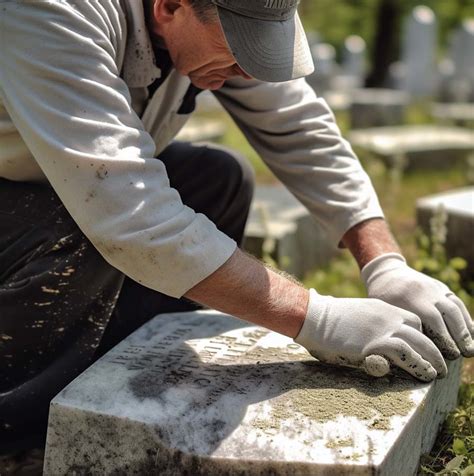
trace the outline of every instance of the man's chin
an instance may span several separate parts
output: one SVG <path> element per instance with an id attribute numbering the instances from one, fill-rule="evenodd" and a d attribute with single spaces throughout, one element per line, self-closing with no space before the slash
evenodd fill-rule
<path id="1" fill-rule="evenodd" d="M 225 81 L 221 79 L 217 80 L 207 80 L 200 78 L 194 78 L 194 79 L 190 77 L 190 79 L 193 85 L 201 89 L 206 90 L 218 90 L 224 85 Z"/>

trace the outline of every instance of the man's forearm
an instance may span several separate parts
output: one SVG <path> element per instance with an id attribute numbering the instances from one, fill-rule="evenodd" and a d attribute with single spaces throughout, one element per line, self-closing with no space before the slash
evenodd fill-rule
<path id="1" fill-rule="evenodd" d="M 305 319 L 309 300 L 309 292 L 298 283 L 266 267 L 260 262 L 237 249 L 228 261 L 211 275 L 187 292 L 185 297 L 215 309 L 262 326 L 293 338 L 297 335 Z"/>
<path id="2" fill-rule="evenodd" d="M 383 254 L 392 252 L 401 253 L 399 246 L 392 235 L 385 220 L 376 218 L 362 222 L 350 229 L 344 236 L 342 240 L 343 244 L 349 249 L 356 260 L 361 269 L 369 262 L 378 256 Z"/>

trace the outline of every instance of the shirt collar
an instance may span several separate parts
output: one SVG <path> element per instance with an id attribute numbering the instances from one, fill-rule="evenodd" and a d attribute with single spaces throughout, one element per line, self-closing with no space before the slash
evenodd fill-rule
<path id="1" fill-rule="evenodd" d="M 145 19 L 144 7 L 142 1 L 136 0 L 123 0 L 127 22 L 127 37 L 123 68 L 123 78 L 129 87 L 146 87 L 161 77 L 161 70 L 156 64 L 156 60 Z"/>

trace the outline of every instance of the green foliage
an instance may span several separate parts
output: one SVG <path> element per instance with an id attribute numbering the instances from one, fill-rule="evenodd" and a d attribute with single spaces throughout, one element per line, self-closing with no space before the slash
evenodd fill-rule
<path id="1" fill-rule="evenodd" d="M 457 257 L 449 259 L 447 256 L 445 246 L 447 231 L 447 214 L 443 207 L 440 207 L 430 220 L 431 236 L 429 237 L 418 230 L 418 241 L 419 255 L 414 264 L 414 268 L 444 283 L 463 300 L 468 308 L 471 304 L 472 298 L 463 284 L 461 272 L 466 269 L 467 263 L 463 258 Z"/>
<path id="2" fill-rule="evenodd" d="M 422 456 L 419 473 L 420 476 L 430 475 L 449 476 L 470 476 L 474 475 L 474 384 L 464 384 L 460 386 L 459 399 L 459 406 L 452 412 L 448 416 L 438 436 L 431 454 Z"/>
<path id="3" fill-rule="evenodd" d="M 340 51 L 347 36 L 354 34 L 361 36 L 366 41 L 370 55 L 373 50 L 374 40 L 376 30 L 377 12 L 382 0 L 302 0 L 300 10 L 303 22 L 307 31 L 317 31 L 321 36 L 323 40 L 332 44 Z M 439 30 L 439 50 L 440 56 L 446 47 L 451 31 L 459 25 L 463 19 L 474 17 L 474 2 L 470 0 L 425 0 L 421 2 L 416 0 L 394 0 L 402 18 L 409 14 L 411 10 L 420 4 L 427 5 L 436 13 Z"/>
<path id="4" fill-rule="evenodd" d="M 360 278 L 360 272 L 353 258 L 348 253 L 344 253 L 331 260 L 331 263 L 325 267 L 308 274 L 303 281 L 304 285 L 309 288 L 310 287 L 317 289 L 320 294 L 327 295 L 331 295 L 337 297 L 367 297 L 365 288 Z"/>

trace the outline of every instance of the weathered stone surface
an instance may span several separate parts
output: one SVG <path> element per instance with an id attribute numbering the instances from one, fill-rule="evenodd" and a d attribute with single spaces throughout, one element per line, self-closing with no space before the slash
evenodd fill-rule
<path id="1" fill-rule="evenodd" d="M 411 475 L 415 472 L 420 454 L 431 448 L 440 422 L 456 400 L 461 361 L 450 362 L 448 378 L 429 384 L 422 384 L 405 375 L 398 374 L 375 380 L 357 371 L 326 366 L 311 358 L 304 349 L 288 338 L 213 311 L 158 316 L 126 339 L 66 387 L 51 403 L 44 472 L 45 476 L 76 475 L 250 475 Z"/>
<path id="2" fill-rule="evenodd" d="M 326 264 L 337 252 L 337 244 L 331 243 L 324 231 L 301 203 L 282 185 L 273 186 L 257 186 L 245 232 L 244 249 L 261 259 L 266 253 L 275 261 L 278 267 L 298 277 L 303 277 L 305 273 L 319 266 Z"/>
<path id="3" fill-rule="evenodd" d="M 449 257 L 463 257 L 468 263 L 468 270 L 474 278 L 474 186 L 461 189 L 455 190 L 422 198 L 418 200 L 416 205 L 417 213 L 417 222 L 426 234 L 430 235 L 430 219 L 441 205 L 447 213 L 447 221 L 446 250 Z"/>
<path id="4" fill-rule="evenodd" d="M 384 127 L 350 131 L 348 138 L 352 145 L 369 151 L 379 156 L 389 165 L 395 165 L 401 162 L 408 168 L 435 168 L 449 167 L 458 162 L 463 162 L 471 155 L 474 148 L 474 135 L 468 130 L 457 127 L 427 126 L 406 126 Z"/>
<path id="5" fill-rule="evenodd" d="M 407 106 L 409 102 L 409 97 L 405 92 L 388 89 L 367 88 L 355 90 L 351 94 L 352 100 L 350 109 L 351 127 L 355 129 L 360 128 L 366 128 L 384 126 L 398 125 L 403 123 Z"/>

